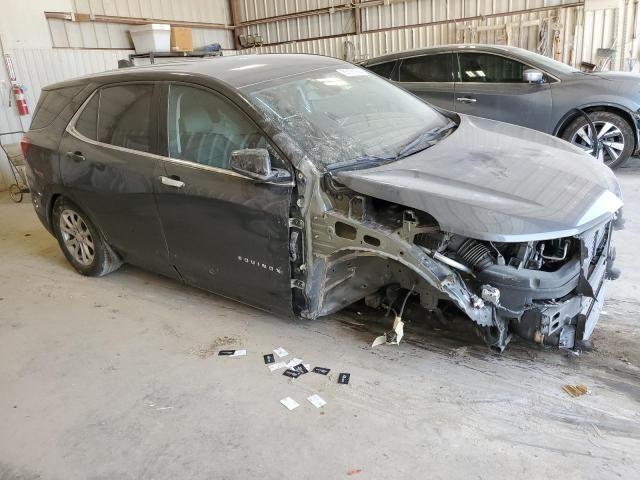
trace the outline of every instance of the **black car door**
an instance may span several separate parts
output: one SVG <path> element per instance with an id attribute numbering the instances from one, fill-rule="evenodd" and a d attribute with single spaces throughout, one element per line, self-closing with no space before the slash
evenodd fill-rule
<path id="1" fill-rule="evenodd" d="M 399 85 L 431 104 L 447 110 L 454 110 L 454 66 L 455 54 L 451 53 L 439 53 L 405 58 L 401 60 L 397 68 Z"/>
<path id="2" fill-rule="evenodd" d="M 268 148 L 274 167 L 288 168 L 279 158 L 255 123 L 230 101 L 214 91 L 193 85 L 172 84 L 165 87 L 168 109 L 166 120 L 168 143 L 158 197 L 158 206 L 172 262 L 187 283 L 271 311 L 291 314 L 291 281 L 289 262 L 289 215 L 293 182 L 281 184 L 260 183 L 228 169 L 231 151 L 248 148 Z"/>
<path id="3" fill-rule="evenodd" d="M 531 128 L 551 134 L 552 125 L 550 121 L 552 105 L 550 83 L 553 79 L 545 75 L 544 84 L 529 84 L 523 80 L 523 72 L 529 67 L 521 62 L 499 55 L 482 52 L 460 52 L 458 56 L 460 69 L 460 77 L 455 86 L 455 112 L 478 116 Z"/>
<path id="4" fill-rule="evenodd" d="M 167 275 L 176 276 L 168 261 L 167 251 L 154 196 L 157 179 L 162 171 L 157 150 L 158 109 L 160 90 L 151 83 L 127 83 L 107 86 L 95 91 L 73 118 L 64 134 L 60 144 L 62 177 L 67 195 L 85 211 L 125 261 Z"/>

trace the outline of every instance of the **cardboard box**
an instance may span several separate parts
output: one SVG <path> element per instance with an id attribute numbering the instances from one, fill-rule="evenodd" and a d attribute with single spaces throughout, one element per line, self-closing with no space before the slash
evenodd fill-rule
<path id="1" fill-rule="evenodd" d="M 187 27 L 180 27 L 172 26 L 171 31 L 170 43 L 171 51 L 176 52 L 190 52 L 193 50 L 192 29 Z"/>

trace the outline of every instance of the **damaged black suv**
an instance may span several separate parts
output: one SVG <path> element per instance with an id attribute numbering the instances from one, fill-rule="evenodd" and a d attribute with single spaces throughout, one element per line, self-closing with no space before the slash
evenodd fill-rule
<path id="1" fill-rule="evenodd" d="M 249 55 L 186 63 L 125 69 L 45 87 L 31 129 L 23 140 L 34 207 L 42 222 L 56 237 L 68 261 L 83 275 L 100 276 L 127 262 L 269 311 L 313 319 L 330 314 L 364 298 L 372 305 L 390 289 L 412 291 L 424 310 L 438 312 L 446 305 L 454 305 L 481 329 L 488 344 L 502 351 L 513 333 L 534 341 L 572 349 L 587 343 L 599 316 L 607 277 L 613 276 L 612 222 L 622 205 L 620 189 L 612 172 L 600 162 L 562 140 L 531 130 L 489 120 L 440 112 L 368 71 L 335 59 L 309 55 Z"/>

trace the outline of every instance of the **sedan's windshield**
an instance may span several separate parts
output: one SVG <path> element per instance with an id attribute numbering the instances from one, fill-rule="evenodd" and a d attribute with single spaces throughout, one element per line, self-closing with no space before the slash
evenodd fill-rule
<path id="1" fill-rule="evenodd" d="M 375 161 L 391 161 L 399 156 L 405 147 L 425 132 L 436 132 L 450 125 L 450 120 L 412 95 L 363 69 L 347 65 L 343 68 L 328 67 L 272 81 L 252 85 L 244 89 L 255 106 L 295 140 L 317 166 L 323 170 L 337 164 L 361 160 L 369 164 Z"/>

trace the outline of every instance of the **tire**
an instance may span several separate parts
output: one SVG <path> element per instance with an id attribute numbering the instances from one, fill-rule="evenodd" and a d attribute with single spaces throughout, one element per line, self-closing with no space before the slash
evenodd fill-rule
<path id="1" fill-rule="evenodd" d="M 84 212 L 75 204 L 66 198 L 60 197 L 54 204 L 52 217 L 54 233 L 64 255 L 78 273 L 86 276 L 99 277 L 115 271 L 122 265 L 122 261 L 107 243 L 99 231 Z"/>
<path id="2" fill-rule="evenodd" d="M 589 117 L 594 124 L 599 136 L 604 132 L 604 140 L 603 145 L 596 156 L 612 169 L 619 167 L 632 155 L 635 145 L 635 137 L 632 128 L 624 118 L 614 113 L 603 111 L 589 112 Z M 586 119 L 581 114 L 563 131 L 562 138 L 567 141 L 587 152 L 593 154 L 590 128 Z"/>

